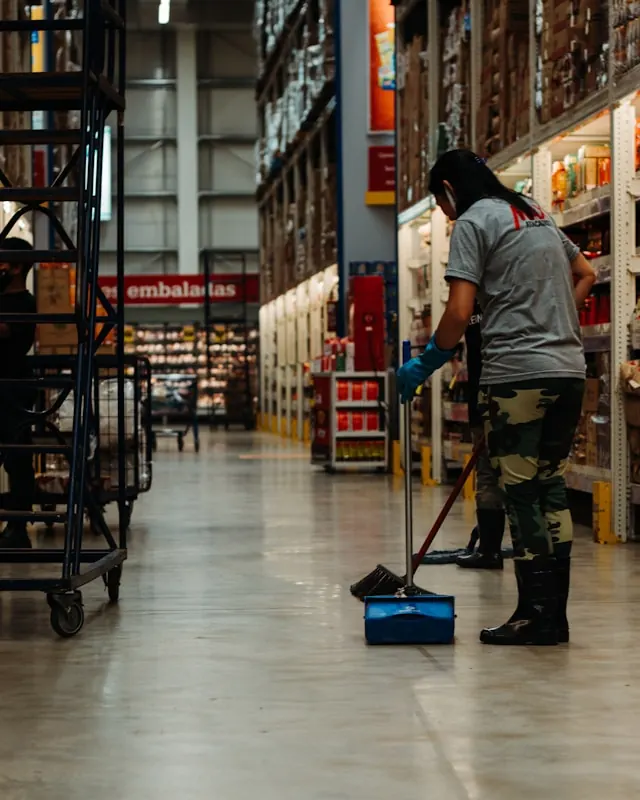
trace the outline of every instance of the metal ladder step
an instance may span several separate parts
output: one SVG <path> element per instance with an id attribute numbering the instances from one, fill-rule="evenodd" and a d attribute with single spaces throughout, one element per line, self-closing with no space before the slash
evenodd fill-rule
<path id="1" fill-rule="evenodd" d="M 13 19 L 9 20 L 4 19 L 0 21 L 0 33 L 25 32 L 41 32 L 50 31 L 55 32 L 78 31 L 82 31 L 84 27 L 84 23 L 83 19 L 29 20 L 17 20 Z"/>
<path id="2" fill-rule="evenodd" d="M 5 111 L 76 111 L 82 109 L 84 100 L 84 87 L 85 75 L 81 72 L 48 72 L 30 73 L 0 73 L 0 108 Z M 89 73 L 89 88 L 101 92 L 107 100 L 107 111 L 114 110 L 125 111 L 125 99 L 109 82 L 105 76 Z"/>
<path id="3" fill-rule="evenodd" d="M 74 250 L 37 250 L 29 251 L 29 258 L 35 263 L 77 263 L 78 259 L 78 252 L 75 248 Z M 24 260 L 24 251 L 4 250 L 0 241 L 0 263 L 22 263 Z"/>
<path id="4" fill-rule="evenodd" d="M 77 318 L 74 314 L 54 313 L 35 313 L 31 314 L 25 313 L 8 313 L 0 312 L 0 322 L 7 324 L 25 323 L 28 324 L 48 324 L 61 325 L 66 324 L 73 325 L 77 324 Z"/>
<path id="5" fill-rule="evenodd" d="M 0 509 L 0 522 L 7 522 L 22 521 L 27 522 L 64 523 L 67 519 L 67 514 L 66 510 L 54 511 L 18 511 L 4 510 Z"/>
<path id="6" fill-rule="evenodd" d="M 8 444 L 0 443 L 0 453 L 30 453 L 36 455 L 56 454 L 65 455 L 70 455 L 72 452 L 72 445 L 64 445 L 57 443 L 21 444 Z"/>
<path id="7" fill-rule="evenodd" d="M 0 130 L 0 145 L 25 145 L 29 146 L 38 145 L 80 145 L 82 133 L 79 129 L 61 130 L 42 129 L 42 130 L 19 129 Z"/>
<path id="8" fill-rule="evenodd" d="M 26 387 L 38 389 L 39 388 L 57 388 L 61 389 L 68 388 L 75 388 L 76 382 L 72 375 L 45 375 L 40 377 L 24 378 L 5 378 L 0 376 L 0 387 L 12 387 L 17 388 Z"/>
<path id="9" fill-rule="evenodd" d="M 40 204 L 51 202 L 78 202 L 80 195 L 80 191 L 79 187 L 22 187 L 0 188 L 0 202 L 8 201 L 18 203 L 25 205 Z"/>

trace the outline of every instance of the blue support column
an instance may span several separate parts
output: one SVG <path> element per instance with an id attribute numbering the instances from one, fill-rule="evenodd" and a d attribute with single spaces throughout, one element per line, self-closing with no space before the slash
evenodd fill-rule
<path id="1" fill-rule="evenodd" d="M 368 153 L 370 145 L 394 145 L 395 135 L 369 134 L 369 7 L 368 1 L 338 0 L 336 7 L 335 35 L 336 47 L 338 149 L 337 157 L 338 202 L 338 229 L 337 233 L 339 276 L 338 335 L 343 336 L 347 334 L 349 267 L 351 262 L 396 261 L 396 217 L 395 206 L 366 206 L 365 195 L 368 189 Z"/>

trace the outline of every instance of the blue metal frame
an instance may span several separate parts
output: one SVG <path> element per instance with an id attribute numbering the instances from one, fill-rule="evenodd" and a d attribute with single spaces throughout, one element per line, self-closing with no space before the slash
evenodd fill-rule
<path id="1" fill-rule="evenodd" d="M 117 268 L 119 297 L 123 298 L 124 276 L 124 126 L 126 54 L 126 0 L 85 0 L 83 19 L 51 19 L 49 3 L 45 0 L 45 20 L 0 20 L 0 32 L 27 31 L 45 32 L 48 45 L 54 31 L 83 31 L 82 69 L 78 73 L 53 71 L 51 46 L 46 48 L 47 73 L 0 74 L 0 106 L 7 111 L 47 111 L 48 131 L 2 131 L 0 144 L 48 145 L 50 185 L 43 188 L 15 189 L 6 175 L 0 171 L 0 201 L 13 200 L 24 204 L 0 233 L 0 262 L 23 262 L 25 253 L 3 250 L 2 244 L 22 216 L 31 211 L 45 214 L 50 222 L 51 250 L 33 252 L 34 261 L 77 262 L 76 306 L 73 314 L 0 314 L 0 320 L 8 324 L 20 322 L 76 324 L 79 342 L 74 370 L 74 414 L 64 548 L 60 557 L 49 552 L 28 551 L 22 554 L 0 550 L 0 563 L 36 563 L 62 561 L 61 578 L 0 581 L 0 590 L 35 590 L 55 594 L 73 593 L 73 602 L 82 602 L 76 590 L 80 586 L 119 567 L 126 557 L 127 498 L 126 493 L 124 374 L 125 369 L 123 335 L 119 335 L 115 364 L 118 382 L 118 450 L 120 539 L 117 545 L 105 523 L 103 532 L 110 549 L 95 559 L 83 553 L 82 546 L 86 493 L 90 427 L 94 416 L 92 396 L 96 354 L 108 330 L 123 331 L 124 309 L 121 301 L 115 309 L 98 287 L 100 236 L 100 204 L 105 120 L 112 111 L 118 112 L 117 169 Z M 77 201 L 77 242 L 73 241 L 48 204 Z M 80 128 L 72 132 L 52 131 L 53 111 L 80 111 Z M 52 147 L 54 142 L 77 146 L 65 169 L 53 180 Z M 80 173 L 78 186 L 63 186 L 77 165 Z M 81 574 L 79 566 L 89 558 L 92 569 Z M 0 512 L 0 519 L 16 518 L 16 513 Z M 65 249 L 54 248 L 56 233 Z M 98 320 L 104 326 L 101 335 L 95 333 Z M 102 306 L 106 316 L 98 318 L 98 303 Z M 23 519 L 31 520 L 35 515 L 24 511 Z M 49 597 L 53 611 L 55 598 Z"/>

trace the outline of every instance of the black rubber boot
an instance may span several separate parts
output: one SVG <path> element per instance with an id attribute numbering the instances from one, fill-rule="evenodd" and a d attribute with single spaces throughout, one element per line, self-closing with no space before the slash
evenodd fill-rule
<path id="1" fill-rule="evenodd" d="M 556 622 L 558 643 L 569 643 L 569 626 L 567 616 L 567 608 L 570 586 L 570 578 L 571 558 L 558 558 L 556 562 L 557 609 Z"/>
<path id="2" fill-rule="evenodd" d="M 485 644 L 513 646 L 550 646 L 558 644 L 556 623 L 557 607 L 557 579 L 555 559 L 551 557 L 541 557 L 528 561 L 516 560 L 514 563 L 518 582 L 519 598 L 517 611 L 508 622 L 497 628 L 485 629 L 480 633 L 480 640 Z"/>
<path id="3" fill-rule="evenodd" d="M 32 544 L 27 532 L 26 526 L 9 523 L 0 536 L 0 549 L 32 549 Z"/>
<path id="4" fill-rule="evenodd" d="M 505 526 L 505 511 L 500 509 L 478 509 L 477 513 L 479 533 L 479 546 L 476 552 L 458 557 L 456 562 L 459 567 L 470 569 L 503 570 L 503 561 L 501 550 Z"/>

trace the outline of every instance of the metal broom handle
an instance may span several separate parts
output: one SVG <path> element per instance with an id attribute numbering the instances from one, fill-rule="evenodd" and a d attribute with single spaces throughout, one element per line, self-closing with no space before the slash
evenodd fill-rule
<path id="1" fill-rule="evenodd" d="M 404 479 L 405 513 L 406 583 L 408 587 L 413 587 L 413 514 L 412 481 L 412 445 L 411 438 L 412 434 L 411 417 L 412 399 L 403 403 L 404 441 Z M 402 346 L 402 361 L 405 365 L 411 358 L 411 342 L 404 339 Z"/>

